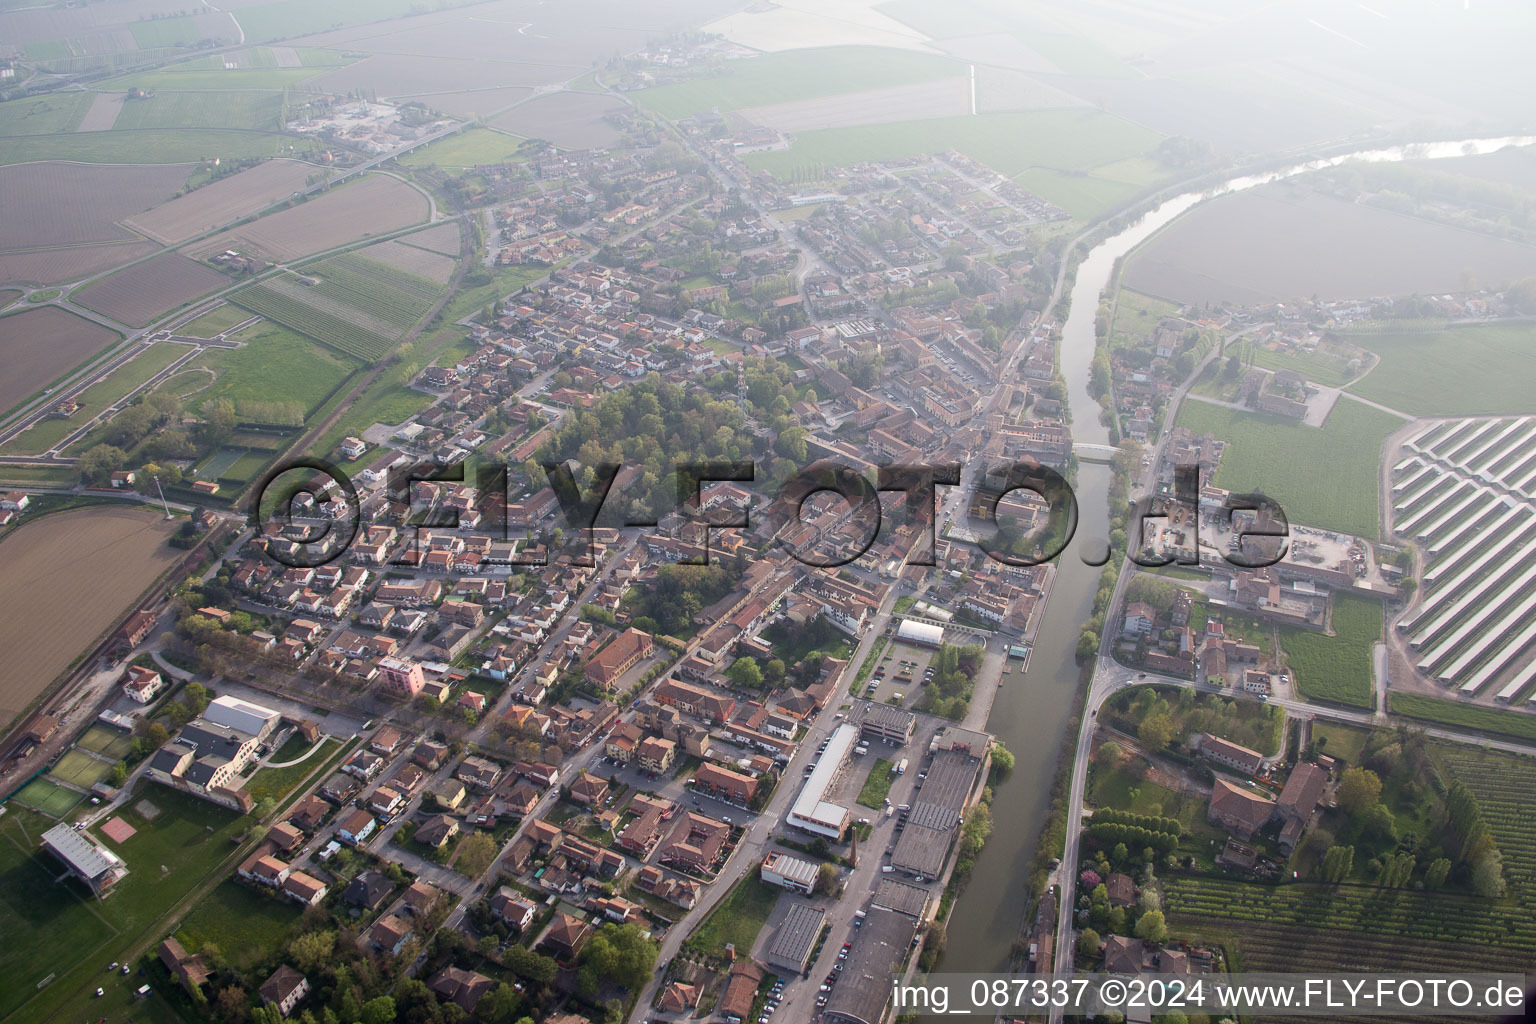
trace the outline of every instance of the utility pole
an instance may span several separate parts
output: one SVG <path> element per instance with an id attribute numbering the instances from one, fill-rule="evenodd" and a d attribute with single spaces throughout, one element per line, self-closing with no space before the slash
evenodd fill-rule
<path id="1" fill-rule="evenodd" d="M 157 476 L 154 477 L 157 488 L 165 513 L 166 521 L 173 518 L 172 514 L 169 509 L 168 504 L 163 493 L 163 489 Z"/>

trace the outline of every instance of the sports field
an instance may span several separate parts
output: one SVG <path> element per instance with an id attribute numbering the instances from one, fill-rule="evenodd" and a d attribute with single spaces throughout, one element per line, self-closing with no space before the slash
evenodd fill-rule
<path id="1" fill-rule="evenodd" d="M 44 777 L 40 777 L 29 783 L 13 797 L 11 802 L 18 803 L 54 818 L 61 818 L 84 798 L 83 794 L 56 783 Z"/>
<path id="2" fill-rule="evenodd" d="M 86 752 L 79 750 L 69 750 L 52 769 L 51 774 L 59 780 L 82 789 L 89 789 L 107 777 L 111 770 L 111 764 Z"/>
<path id="3" fill-rule="evenodd" d="M 115 760 L 124 758 L 131 748 L 132 738 L 129 734 L 101 725 L 94 725 L 77 739 L 77 745 L 96 752 Z"/>

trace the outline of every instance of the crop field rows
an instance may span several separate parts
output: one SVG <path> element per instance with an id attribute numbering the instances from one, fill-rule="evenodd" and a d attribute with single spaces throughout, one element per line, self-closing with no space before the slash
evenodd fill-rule
<path id="1" fill-rule="evenodd" d="M 1223 927 L 1239 932 L 1248 969 L 1304 970 L 1308 966 L 1337 970 L 1350 963 L 1353 970 L 1373 966 L 1360 961 L 1366 950 L 1362 941 L 1374 934 L 1382 939 L 1381 951 L 1389 957 L 1401 957 L 1410 950 L 1454 970 L 1459 949 L 1464 952 L 1459 965 L 1528 965 L 1536 951 L 1536 924 L 1515 899 L 1489 900 L 1449 893 L 1423 893 L 1361 885 L 1336 886 L 1297 884 L 1274 887 L 1225 879 L 1174 877 L 1165 879 L 1166 906 L 1174 926 Z M 1268 933 L 1289 931 L 1289 939 L 1271 950 L 1282 961 L 1265 961 Z M 1300 948 L 1319 959 L 1309 964 L 1293 961 Z M 1344 940 L 1331 950 L 1325 945 L 1331 936 Z M 1306 942 L 1296 942 L 1298 929 L 1307 932 Z M 1378 968 L 1394 960 L 1376 961 Z"/>
<path id="2" fill-rule="evenodd" d="M 440 284 L 359 255 L 345 254 L 304 268 L 318 279 L 318 284 L 307 286 L 282 277 L 245 290 L 237 296 L 239 304 L 340 351 L 371 362 L 383 356 L 389 348 L 425 315 L 441 290 Z"/>
<path id="3" fill-rule="evenodd" d="M 1525 758 L 1465 753 L 1458 750 L 1444 755 L 1445 766 L 1472 790 L 1478 801 L 1483 819 L 1498 842 L 1503 857 L 1505 878 L 1512 896 L 1527 907 L 1536 891 L 1536 822 L 1532 821 L 1528 807 L 1530 794 L 1536 791 L 1536 764 Z"/>

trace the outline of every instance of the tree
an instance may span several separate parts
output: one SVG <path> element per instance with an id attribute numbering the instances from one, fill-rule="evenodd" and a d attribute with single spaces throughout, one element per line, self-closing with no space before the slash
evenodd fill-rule
<path id="1" fill-rule="evenodd" d="M 206 688 L 202 683 L 191 681 L 184 686 L 182 694 L 182 701 L 194 717 L 202 713 L 206 708 L 209 702 Z"/>
<path id="2" fill-rule="evenodd" d="M 81 454 L 76 464 L 76 473 L 81 483 L 94 484 L 104 482 L 109 475 L 122 467 L 126 459 L 126 454 L 121 448 L 108 444 L 98 444 Z"/>
<path id="3" fill-rule="evenodd" d="M 1472 871 L 1472 888 L 1477 895 L 1489 898 L 1498 898 L 1504 896 L 1506 889 L 1505 882 L 1502 876 L 1502 854 L 1494 848 L 1474 863 Z"/>
<path id="4" fill-rule="evenodd" d="M 824 894 L 831 894 L 835 892 L 839 877 L 837 866 L 829 862 L 823 862 L 818 866 L 817 877 L 814 888 L 816 892 Z"/>
<path id="5" fill-rule="evenodd" d="M 515 1024 L 517 1011 L 522 1007 L 522 997 L 513 987 L 502 982 L 497 988 L 484 994 L 475 1007 L 475 1016 L 486 1024 Z"/>
<path id="6" fill-rule="evenodd" d="M 786 667 L 782 659 L 774 658 L 765 663 L 762 668 L 763 679 L 771 688 L 781 685 L 785 677 Z"/>
<path id="7" fill-rule="evenodd" d="M 1352 816 L 1363 815 L 1378 803 L 1382 787 L 1380 777 L 1373 771 L 1359 767 L 1351 767 L 1344 772 L 1336 792 L 1338 806 Z"/>
<path id="8" fill-rule="evenodd" d="M 960 846 L 961 856 L 974 858 L 980 851 L 989 837 L 993 827 L 993 822 L 989 806 L 985 803 L 979 803 L 966 815 L 962 826 Z"/>
<path id="9" fill-rule="evenodd" d="M 727 676 L 739 687 L 745 689 L 756 689 L 761 686 L 763 679 L 763 674 L 755 659 L 748 657 L 741 657 L 736 660 L 727 671 Z"/>
<path id="10" fill-rule="evenodd" d="M 1088 956 L 1095 956 L 1100 952 L 1101 943 L 1100 934 L 1091 928 L 1086 928 L 1080 933 L 1077 945 L 1079 953 Z"/>
<path id="11" fill-rule="evenodd" d="M 992 773 L 994 777 L 1001 778 L 1012 772 L 1015 766 L 1015 756 L 1000 742 L 993 744 L 992 753 Z"/>
<path id="12" fill-rule="evenodd" d="M 327 964 L 334 950 L 336 935 L 335 931 L 323 930 L 296 936 L 288 945 L 287 951 L 295 966 L 303 973 L 307 975 L 313 974 Z"/>
<path id="13" fill-rule="evenodd" d="M 1426 888 L 1433 890 L 1442 888 L 1452 867 L 1452 862 L 1448 859 L 1442 857 L 1432 861 L 1426 870 L 1424 882 Z"/>
<path id="14" fill-rule="evenodd" d="M 1156 710 L 1144 717 L 1138 727 L 1137 736 L 1154 754 L 1167 747 L 1173 736 L 1174 724 L 1170 715 L 1165 710 Z"/>
<path id="15" fill-rule="evenodd" d="M 457 855 L 455 870 L 469 878 L 478 878 L 489 868 L 497 853 L 498 847 L 493 837 L 489 833 L 476 832 L 462 840 Z"/>
<path id="16" fill-rule="evenodd" d="M 151 722 L 147 728 L 145 737 L 154 749 L 158 749 L 166 744 L 170 738 L 169 732 L 164 725 L 158 722 Z"/>
<path id="17" fill-rule="evenodd" d="M 1155 943 L 1163 941 L 1167 934 L 1167 930 L 1163 912 L 1155 910 L 1141 915 L 1136 924 L 1134 932 L 1136 938 Z"/>
<path id="18" fill-rule="evenodd" d="M 360 1024 L 393 1024 L 396 1017 L 396 1009 L 394 999 L 386 995 L 381 995 L 369 1000 L 361 1006 Z"/>
<path id="19" fill-rule="evenodd" d="M 1389 845 L 1396 845 L 1398 838 L 1396 820 L 1390 809 L 1384 805 L 1376 802 L 1363 818 L 1361 833 L 1363 838 L 1374 844 L 1378 848 Z"/>
<path id="20" fill-rule="evenodd" d="M 236 986 L 227 986 L 219 990 L 215 998 L 215 1004 L 218 1009 L 219 1020 L 234 1023 L 246 1021 L 249 1015 L 246 991 Z"/>
<path id="21" fill-rule="evenodd" d="M 236 411 L 233 402 L 226 398 L 220 398 L 208 404 L 205 410 L 204 437 L 208 444 L 213 445 L 221 443 L 232 434 L 237 424 Z"/>
<path id="22" fill-rule="evenodd" d="M 617 984 L 631 991 L 639 991 L 652 976 L 657 956 L 657 946 L 636 924 L 605 925 L 590 941 L 582 953 L 579 983 L 592 982 L 590 990 L 595 991 L 599 979 Z"/>
<path id="23" fill-rule="evenodd" d="M 108 778 L 109 784 L 115 788 L 120 788 L 126 783 L 128 776 L 128 769 L 126 763 L 122 761 L 118 761 L 113 765 Z"/>

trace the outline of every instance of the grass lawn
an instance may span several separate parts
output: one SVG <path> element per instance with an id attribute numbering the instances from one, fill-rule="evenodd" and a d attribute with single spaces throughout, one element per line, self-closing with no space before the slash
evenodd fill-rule
<path id="1" fill-rule="evenodd" d="M 237 159 L 276 156 L 283 138 L 275 133 L 198 130 L 152 130 L 95 132 L 39 138 L 19 137 L 0 139 L 0 164 L 55 160 L 64 160 L 91 163 L 194 163 L 210 158 Z"/>
<path id="2" fill-rule="evenodd" d="M 203 338 L 213 338 L 250 318 L 250 313 L 231 304 L 222 304 L 176 330 L 176 333 L 190 337 Z"/>
<path id="3" fill-rule="evenodd" d="M 754 170 L 767 170 L 784 180 L 801 169 L 910 157 L 953 148 L 1009 177 L 1042 166 L 1060 171 L 1083 171 L 1148 152 L 1162 139 L 1156 132 L 1093 109 L 1008 112 L 802 132 L 788 149 L 747 154 L 743 160 Z M 1033 183 L 1021 179 L 1023 187 L 1034 189 Z"/>
<path id="4" fill-rule="evenodd" d="M 1349 361 L 1340 356 L 1323 352 L 1280 352 L 1267 347 L 1248 343 L 1245 339 L 1240 339 L 1234 344 L 1227 347 L 1226 352 L 1228 356 L 1237 355 L 1245 362 L 1250 361 L 1257 367 L 1272 370 L 1290 370 L 1300 373 L 1309 380 L 1327 386 L 1341 386 L 1353 379 L 1355 375 L 1348 370 Z"/>
<path id="5" fill-rule="evenodd" d="M 1308 698 L 1359 707 L 1371 707 L 1373 703 L 1371 647 L 1381 636 L 1383 612 L 1380 602 L 1370 598 L 1341 594 L 1334 596 L 1331 622 L 1336 636 L 1288 627 L 1280 629 L 1281 645 L 1299 691 Z"/>
<path id="6" fill-rule="evenodd" d="M 1118 294 L 1115 305 L 1115 315 L 1110 334 L 1111 347 L 1138 343 L 1152 334 L 1162 318 L 1177 315 L 1180 307 L 1173 303 L 1128 289 L 1122 289 Z"/>
<path id="7" fill-rule="evenodd" d="M 483 128 L 473 128 L 411 152 L 398 160 L 402 165 L 415 167 L 432 166 L 461 169 L 484 165 L 521 162 L 527 158 L 518 152 L 524 140 L 518 137 Z"/>
<path id="8" fill-rule="evenodd" d="M 642 90 L 631 94 L 638 103 L 672 120 L 715 109 L 733 110 L 955 77 L 965 73 L 965 65 L 949 57 L 879 47 L 847 46 L 781 52 L 727 62 L 721 74 Z"/>
<path id="9" fill-rule="evenodd" d="M 357 367 L 356 361 L 331 351 L 280 325 L 263 322 L 241 337 L 245 344 L 237 349 L 210 349 L 188 365 L 208 368 L 218 375 L 211 386 L 197 394 L 191 401 L 200 408 L 216 398 L 230 398 L 238 407 L 241 402 L 298 402 L 307 414 L 326 399 Z"/>
<path id="10" fill-rule="evenodd" d="M 213 945 L 222 959 L 243 973 L 273 958 L 283 944 L 290 929 L 301 917 L 301 909 L 293 902 L 264 894 L 230 879 L 225 881 L 209 892 L 183 920 L 175 936 L 189 952 L 203 952 Z"/>
<path id="11" fill-rule="evenodd" d="M 1047 167 L 1032 167 L 1014 176 L 1014 181 L 1021 187 L 1051 202 L 1079 221 L 1091 220 L 1125 203 L 1142 190 L 1142 186 L 1104 177 L 1098 173 L 1066 172 Z"/>
<path id="12" fill-rule="evenodd" d="M 1236 492 L 1260 491 L 1281 504 L 1290 521 L 1373 539 L 1378 537 L 1378 500 L 1377 473 L 1382 441 L 1403 423 L 1396 417 L 1341 397 L 1321 430 L 1285 418 L 1244 412 L 1197 401 L 1184 401 L 1179 411 L 1177 424 L 1198 433 L 1209 432 L 1229 442 L 1213 483 Z"/>
<path id="13" fill-rule="evenodd" d="M 1348 340 L 1379 355 L 1380 362 L 1348 390 L 1398 410 L 1425 416 L 1536 412 L 1536 395 L 1528 385 L 1536 376 L 1536 324 L 1481 326 L 1432 331 L 1376 334 L 1364 333 L 1347 335 Z"/>
<path id="14" fill-rule="evenodd" d="M 1347 765 L 1356 765 L 1369 735 L 1367 730 L 1340 723 L 1315 720 L 1311 728 L 1311 737 L 1319 752 L 1326 754 Z"/>
<path id="15" fill-rule="evenodd" d="M 291 791 L 300 781 L 333 756 L 340 741 L 333 738 L 326 738 L 321 748 L 298 764 L 283 768 L 262 768 L 252 777 L 246 788 L 254 800 L 268 798 L 279 801 Z M 281 762 L 297 757 L 299 752 L 277 759 Z"/>
<path id="16" fill-rule="evenodd" d="M 1460 701 L 1407 693 L 1390 693 L 1388 700 L 1389 708 L 1392 713 L 1448 726 L 1529 741 L 1536 741 L 1536 715 L 1485 706 L 1475 705 Z"/>
<path id="17" fill-rule="evenodd" d="M 878 810 L 882 809 L 890 791 L 894 777 L 891 771 L 892 762 L 876 758 L 864 782 L 857 799 L 858 804 Z"/>
<path id="18" fill-rule="evenodd" d="M 733 944 L 738 956 L 746 956 L 783 891 L 762 881 L 755 871 L 743 878 L 688 939 L 688 945 L 716 955 L 723 953 L 726 944 Z"/>
<path id="19" fill-rule="evenodd" d="M 25 1019 L 95 1020 L 92 995 L 107 961 L 119 960 L 159 939 L 164 916 L 197 885 L 205 881 L 238 849 L 231 839 L 245 832 L 250 819 L 164 787 L 145 784 L 122 815 L 138 832 L 122 845 L 107 844 L 123 857 L 130 872 L 107 900 L 98 902 L 73 883 L 57 883 L 58 867 L 38 849 L 38 836 L 53 822 L 15 808 L 0 821 L 0 930 L 7 938 L 0 950 L 0 969 L 8 982 L 0 988 L 0 1017 L 25 1009 Z M 148 799 L 159 811 L 152 822 L 137 812 L 139 802 Z M 112 987 L 142 984 L 127 976 L 111 980 Z"/>

